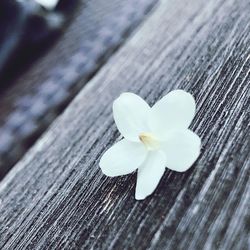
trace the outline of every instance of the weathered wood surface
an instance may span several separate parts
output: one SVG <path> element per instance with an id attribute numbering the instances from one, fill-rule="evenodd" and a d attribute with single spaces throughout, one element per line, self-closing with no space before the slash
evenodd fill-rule
<path id="1" fill-rule="evenodd" d="M 39 141 L 12 170 L 0 185 L 1 212 L 0 217 L 0 249 L 197 249 L 249 249 L 249 204 L 250 188 L 249 181 L 250 155 L 249 144 L 250 130 L 249 107 L 250 25 L 249 0 L 235 1 L 166 0 L 161 2 L 155 11 L 133 36 L 87 85 Z M 134 191 L 136 174 L 117 178 L 108 178 L 101 173 L 98 164 L 101 155 L 119 136 L 112 118 L 111 106 L 114 99 L 123 91 L 132 91 L 139 94 L 152 104 L 166 93 L 177 88 L 182 88 L 194 94 L 198 105 L 197 114 L 191 128 L 202 137 L 202 153 L 194 166 L 187 173 L 178 173 L 166 171 L 155 193 L 143 201 L 134 201 Z"/>

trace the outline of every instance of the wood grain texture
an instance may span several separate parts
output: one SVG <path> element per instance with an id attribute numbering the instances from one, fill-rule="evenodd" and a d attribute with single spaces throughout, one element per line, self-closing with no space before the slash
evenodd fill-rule
<path id="1" fill-rule="evenodd" d="M 249 205 L 250 187 L 249 183 L 250 157 L 249 143 L 250 139 L 249 95 L 250 81 L 250 32 L 249 0 L 206 1 L 194 0 L 167 0 L 161 2 L 159 6 L 128 42 L 123 46 L 81 92 L 38 142 L 12 170 L 0 185 L 0 249 L 7 249 L 191 249 L 233 249 L 242 250 L 249 249 Z M 190 170 L 184 173 L 178 173 L 167 170 L 154 194 L 143 201 L 135 201 L 134 196 L 136 173 L 125 177 L 109 178 L 103 175 L 98 166 L 99 160 L 104 151 L 120 138 L 113 121 L 111 109 L 113 100 L 123 91 L 132 91 L 139 94 L 151 104 L 169 91 L 178 88 L 184 89 L 193 93 L 197 101 L 197 114 L 191 128 L 202 137 L 202 152 L 198 160 Z"/>

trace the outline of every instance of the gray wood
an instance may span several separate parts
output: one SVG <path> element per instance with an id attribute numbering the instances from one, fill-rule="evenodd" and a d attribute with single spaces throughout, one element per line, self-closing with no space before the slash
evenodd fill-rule
<path id="1" fill-rule="evenodd" d="M 36 144 L 12 170 L 0 185 L 1 212 L 0 217 L 0 249 L 7 249 L 191 249 L 249 249 L 249 198 L 250 194 L 249 175 L 250 159 L 249 140 L 250 133 L 249 102 L 250 31 L 249 0 L 204 1 L 196 0 L 168 0 L 161 2 L 157 9 L 127 42 L 88 84 Z M 97 164 L 103 152 L 119 138 L 112 116 L 111 108 L 113 100 L 123 91 L 132 91 L 140 95 L 152 104 L 169 91 L 178 88 L 184 89 L 193 93 L 197 101 L 197 114 L 191 128 L 202 137 L 202 152 L 198 160 L 190 170 L 184 173 L 176 173 L 170 170 L 166 171 L 156 191 L 144 201 L 135 201 L 134 194 L 136 174 L 114 178 L 104 177 Z"/>

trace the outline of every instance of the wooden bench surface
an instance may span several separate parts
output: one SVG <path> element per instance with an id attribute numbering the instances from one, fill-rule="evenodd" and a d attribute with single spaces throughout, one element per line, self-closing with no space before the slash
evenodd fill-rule
<path id="1" fill-rule="evenodd" d="M 250 130 L 249 103 L 250 91 L 250 28 L 249 1 L 219 0 L 162 0 L 154 11 L 83 89 L 62 114 L 24 157 L 11 171 L 0 184 L 0 249 L 186 249 L 235 249 L 242 250 L 249 249 L 250 148 L 249 144 Z M 122 92 L 131 91 L 140 95 L 152 104 L 169 91 L 177 88 L 184 89 L 192 93 L 197 101 L 197 114 L 191 127 L 202 139 L 202 152 L 194 166 L 184 174 L 167 170 L 154 194 L 142 201 L 135 201 L 134 196 L 136 173 L 124 177 L 110 178 L 103 175 L 99 168 L 99 160 L 104 151 L 120 138 L 112 117 L 112 102 Z"/>

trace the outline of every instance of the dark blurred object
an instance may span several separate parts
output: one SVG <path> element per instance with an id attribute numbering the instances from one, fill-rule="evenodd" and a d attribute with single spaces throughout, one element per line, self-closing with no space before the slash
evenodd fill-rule
<path id="1" fill-rule="evenodd" d="M 53 11 L 48 11 L 34 1 L 29 1 L 1 0 L 0 3 L 0 91 L 9 84 L 11 80 L 21 72 L 36 58 L 52 44 L 61 32 L 77 1 L 78 0 L 62 0 Z"/>
<path id="2" fill-rule="evenodd" d="M 0 181 L 11 168 L 24 154 L 27 150 L 50 124 L 75 96 L 79 91 L 129 36 L 130 33 L 141 23 L 158 0 L 129 0 L 125 1 L 115 0 L 81 0 L 73 15 L 73 20 L 68 28 L 58 41 L 53 48 L 35 63 L 21 76 L 16 79 L 15 83 L 4 91 L 0 92 Z M 69 1 L 61 1 L 56 9 L 62 13 L 64 8 L 68 10 Z"/>

